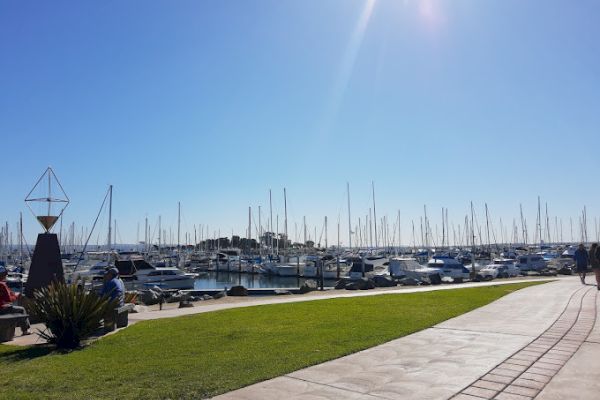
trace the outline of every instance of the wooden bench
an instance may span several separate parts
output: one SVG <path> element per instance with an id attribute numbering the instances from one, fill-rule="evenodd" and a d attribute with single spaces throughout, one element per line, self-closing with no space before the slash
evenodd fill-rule
<path id="1" fill-rule="evenodd" d="M 108 316 L 104 321 L 104 329 L 108 332 L 113 331 L 118 328 L 127 327 L 128 325 L 128 315 L 134 308 L 134 304 L 128 303 L 120 307 L 115 308 L 112 315 Z"/>
<path id="2" fill-rule="evenodd" d="M 0 342 L 5 342 L 13 340 L 15 333 L 15 329 L 18 324 L 22 321 L 28 318 L 28 314 L 0 314 Z"/>

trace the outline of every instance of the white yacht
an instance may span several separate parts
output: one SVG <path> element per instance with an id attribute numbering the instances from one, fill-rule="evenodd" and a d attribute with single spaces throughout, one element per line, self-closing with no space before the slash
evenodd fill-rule
<path id="1" fill-rule="evenodd" d="M 432 268 L 436 268 L 440 269 L 443 277 L 448 277 L 458 281 L 469 279 L 470 275 L 470 271 L 460 262 L 454 258 L 445 256 L 437 256 L 432 258 L 428 262 L 428 267 Z"/>
<path id="2" fill-rule="evenodd" d="M 433 283 L 439 283 L 443 274 L 442 270 L 439 268 L 434 268 L 422 265 L 417 262 L 416 258 L 408 257 L 395 257 L 390 260 L 389 269 L 392 277 L 406 277 L 428 282 Z"/>
<path id="3" fill-rule="evenodd" d="M 140 256 L 116 261 L 115 265 L 120 272 L 120 276 L 126 286 L 136 289 L 147 287 L 157 286 L 164 289 L 193 289 L 194 285 L 194 275 L 185 273 L 179 269 L 174 267 L 157 267 L 152 265 L 147 262 Z"/>
<path id="4" fill-rule="evenodd" d="M 362 277 L 364 271 L 364 277 L 370 278 L 376 275 L 389 275 L 389 260 L 382 256 L 369 256 L 367 257 L 348 257 L 347 260 L 351 262 L 351 267 L 349 273 L 349 277 L 352 279 L 358 279 Z M 362 269 L 364 264 L 364 270 Z"/>

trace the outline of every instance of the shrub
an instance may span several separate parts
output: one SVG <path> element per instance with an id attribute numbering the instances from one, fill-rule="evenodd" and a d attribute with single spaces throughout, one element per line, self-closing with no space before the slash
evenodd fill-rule
<path id="1" fill-rule="evenodd" d="M 101 322 L 105 314 L 119 305 L 117 300 L 112 300 L 108 297 L 101 297 L 93 292 L 85 292 L 75 284 L 71 285 L 54 282 L 50 286 L 35 291 L 33 300 L 29 305 L 29 312 L 46 325 L 46 329 L 40 332 L 40 336 L 49 342 L 55 344 L 58 348 L 67 349 L 73 349 L 79 347 L 82 340 L 87 338 L 102 326 Z"/>

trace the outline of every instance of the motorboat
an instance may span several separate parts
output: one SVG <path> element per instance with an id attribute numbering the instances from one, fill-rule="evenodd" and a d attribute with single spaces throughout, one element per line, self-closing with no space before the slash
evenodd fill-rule
<path id="1" fill-rule="evenodd" d="M 370 278 L 377 275 L 389 275 L 389 260 L 382 256 L 359 257 L 353 256 L 346 259 L 352 264 L 348 275 L 352 279 L 359 279 L 363 277 L 366 277 Z"/>
<path id="2" fill-rule="evenodd" d="M 194 274 L 187 274 L 175 267 L 158 267 L 149 263 L 140 256 L 132 256 L 122 260 L 115 261 L 115 267 L 119 270 L 120 276 L 126 286 L 136 289 L 143 287 L 148 287 L 157 286 L 163 289 L 192 289 L 194 286 Z"/>
<path id="3" fill-rule="evenodd" d="M 412 257 L 393 257 L 390 261 L 389 267 L 390 275 L 395 278 L 402 278 L 406 277 L 431 283 L 439 283 L 441 280 L 442 272 L 440 268 L 434 268 L 423 266 L 417 262 L 417 259 Z"/>
<path id="4" fill-rule="evenodd" d="M 430 268 L 437 268 L 441 270 L 442 278 L 447 277 L 452 279 L 455 281 L 461 281 L 470 278 L 470 272 L 461 262 L 454 258 L 450 257 L 438 256 L 439 257 L 434 257 L 429 260 L 427 266 Z"/>
<path id="5" fill-rule="evenodd" d="M 350 265 L 344 260 L 331 260 L 333 261 L 326 262 L 323 268 L 323 279 L 337 279 L 347 275 L 350 269 Z"/>
<path id="6" fill-rule="evenodd" d="M 515 266 L 515 259 L 497 258 L 490 264 L 489 264 L 480 270 L 477 275 L 483 279 L 489 279 L 502 278 L 515 277 L 520 275 L 520 269 Z"/>
<path id="7" fill-rule="evenodd" d="M 301 265 L 293 264 L 278 264 L 271 267 L 275 274 L 281 276 L 297 276 L 298 274 L 298 268 L 299 266 L 301 271 L 304 266 L 305 265 L 299 264 Z"/>

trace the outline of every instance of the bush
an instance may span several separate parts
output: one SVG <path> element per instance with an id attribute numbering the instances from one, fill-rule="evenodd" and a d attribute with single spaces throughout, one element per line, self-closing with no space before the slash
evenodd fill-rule
<path id="1" fill-rule="evenodd" d="M 93 292 L 85 292 L 75 284 L 71 285 L 54 282 L 50 286 L 35 291 L 33 300 L 29 305 L 29 312 L 46 325 L 46 329 L 40 332 L 40 336 L 49 342 L 55 344 L 58 348 L 67 349 L 73 349 L 79 347 L 82 340 L 87 338 L 102 326 L 101 321 L 107 312 L 117 307 L 118 299 L 112 300 L 108 297 L 101 297 Z"/>

